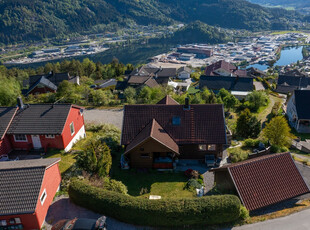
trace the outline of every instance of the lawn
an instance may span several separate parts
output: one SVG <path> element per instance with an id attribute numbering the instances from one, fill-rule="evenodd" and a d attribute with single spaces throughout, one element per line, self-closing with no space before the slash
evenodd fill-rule
<path id="1" fill-rule="evenodd" d="M 127 186 L 128 190 L 128 194 L 134 196 L 141 196 L 146 197 L 150 195 L 159 195 L 163 198 L 174 197 L 195 197 L 194 191 L 189 191 L 183 189 L 188 179 L 182 172 L 159 172 L 155 170 L 137 170 L 139 169 L 122 170 L 119 166 L 120 153 L 117 153 L 118 156 L 114 156 L 113 159 L 111 174 L 111 178 L 116 180 L 121 181 Z"/>
<path id="2" fill-rule="evenodd" d="M 269 100 L 270 98 L 269 104 L 267 106 L 261 107 L 256 115 L 257 115 L 258 120 L 262 120 L 260 121 L 264 122 L 268 120 L 268 115 L 271 113 L 272 109 L 272 108 L 276 102 L 278 102 L 282 103 L 283 101 L 283 99 L 277 97 L 272 95 L 269 95 Z"/>
<path id="3" fill-rule="evenodd" d="M 46 158 L 61 158 L 61 160 L 59 164 L 59 168 L 62 176 L 66 173 L 75 162 L 76 160 L 76 154 L 74 153 L 66 153 L 62 150 L 63 151 L 57 150 L 51 150 L 43 157 Z"/>

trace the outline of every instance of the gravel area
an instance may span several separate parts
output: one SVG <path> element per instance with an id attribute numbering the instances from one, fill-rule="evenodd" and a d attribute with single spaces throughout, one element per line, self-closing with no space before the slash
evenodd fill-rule
<path id="1" fill-rule="evenodd" d="M 99 214 L 78 206 L 72 203 L 68 197 L 61 196 L 56 198 L 52 204 L 49 209 L 46 217 L 46 221 L 42 229 L 51 230 L 53 224 L 54 224 L 60 220 L 65 219 L 74 219 L 75 217 L 79 218 L 83 218 L 96 219 L 103 215 Z M 154 228 L 136 226 L 120 222 L 112 218 L 107 217 L 107 226 L 108 230 L 151 230 Z"/>
<path id="2" fill-rule="evenodd" d="M 265 90 L 265 88 L 261 82 L 254 82 L 254 84 L 256 91 Z"/>
<path id="3" fill-rule="evenodd" d="M 103 123 L 112 124 L 119 128 L 120 130 L 122 127 L 123 113 L 123 109 L 101 109 L 103 110 L 95 109 L 86 109 L 84 112 L 84 118 L 86 123 Z"/>
<path id="4" fill-rule="evenodd" d="M 214 173 L 212 172 L 207 171 L 207 172 L 203 174 L 204 178 L 204 187 L 205 185 L 204 193 L 207 194 L 214 186 Z"/>

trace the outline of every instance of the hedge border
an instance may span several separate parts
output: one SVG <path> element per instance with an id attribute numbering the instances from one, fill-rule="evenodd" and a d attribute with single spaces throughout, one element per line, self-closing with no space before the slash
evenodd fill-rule
<path id="1" fill-rule="evenodd" d="M 208 196 L 200 198 L 169 199 L 151 200 L 144 198 L 134 197 L 106 190 L 92 186 L 86 180 L 73 179 L 70 184 L 69 189 L 69 195 L 71 200 L 76 204 L 101 214 L 120 220 L 120 221 L 137 225 L 150 226 L 160 226 L 164 227 L 196 225 L 206 225 L 226 223 L 237 220 L 240 216 L 241 203 L 238 197 L 233 195 L 220 195 Z"/>

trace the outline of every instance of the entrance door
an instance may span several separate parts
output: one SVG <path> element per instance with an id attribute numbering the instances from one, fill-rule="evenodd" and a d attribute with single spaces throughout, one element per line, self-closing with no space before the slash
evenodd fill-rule
<path id="1" fill-rule="evenodd" d="M 31 135 L 34 149 L 38 149 L 42 148 L 41 141 L 40 140 L 40 136 L 38 135 Z"/>

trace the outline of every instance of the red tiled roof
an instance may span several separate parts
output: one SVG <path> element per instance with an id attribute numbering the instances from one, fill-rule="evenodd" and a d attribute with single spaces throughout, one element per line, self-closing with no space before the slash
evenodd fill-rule
<path id="1" fill-rule="evenodd" d="M 168 95 L 166 96 L 161 100 L 156 104 L 174 105 L 179 105 L 179 103 L 174 100 L 171 96 Z"/>
<path id="2" fill-rule="evenodd" d="M 151 138 L 165 146 L 171 150 L 176 153 L 179 153 L 179 148 L 177 144 L 175 142 L 169 135 L 158 123 L 154 118 L 150 123 L 146 125 L 146 127 L 141 130 L 141 131 L 127 147 L 126 150 L 125 154 L 127 153 L 147 140 Z"/>
<path id="3" fill-rule="evenodd" d="M 226 144 L 226 131 L 223 110 L 223 106 L 219 104 L 195 105 L 190 105 L 190 110 L 184 110 L 182 105 L 169 105 L 159 104 L 157 105 L 126 105 L 124 108 L 124 116 L 122 134 L 122 145 L 126 145 L 130 144 L 146 125 L 155 119 L 161 126 L 174 140 L 178 144 L 197 144 L 201 143 L 208 144 Z M 171 122 L 177 116 L 180 120 L 180 125 L 175 125 Z"/>
<path id="4" fill-rule="evenodd" d="M 228 170 L 232 178 L 239 195 L 243 203 L 248 210 L 254 210 L 273 204 L 310 192 L 309 188 L 297 168 L 290 154 L 291 153 L 279 153 L 255 158 L 238 163 L 229 165 L 214 170 L 212 171 Z"/>

